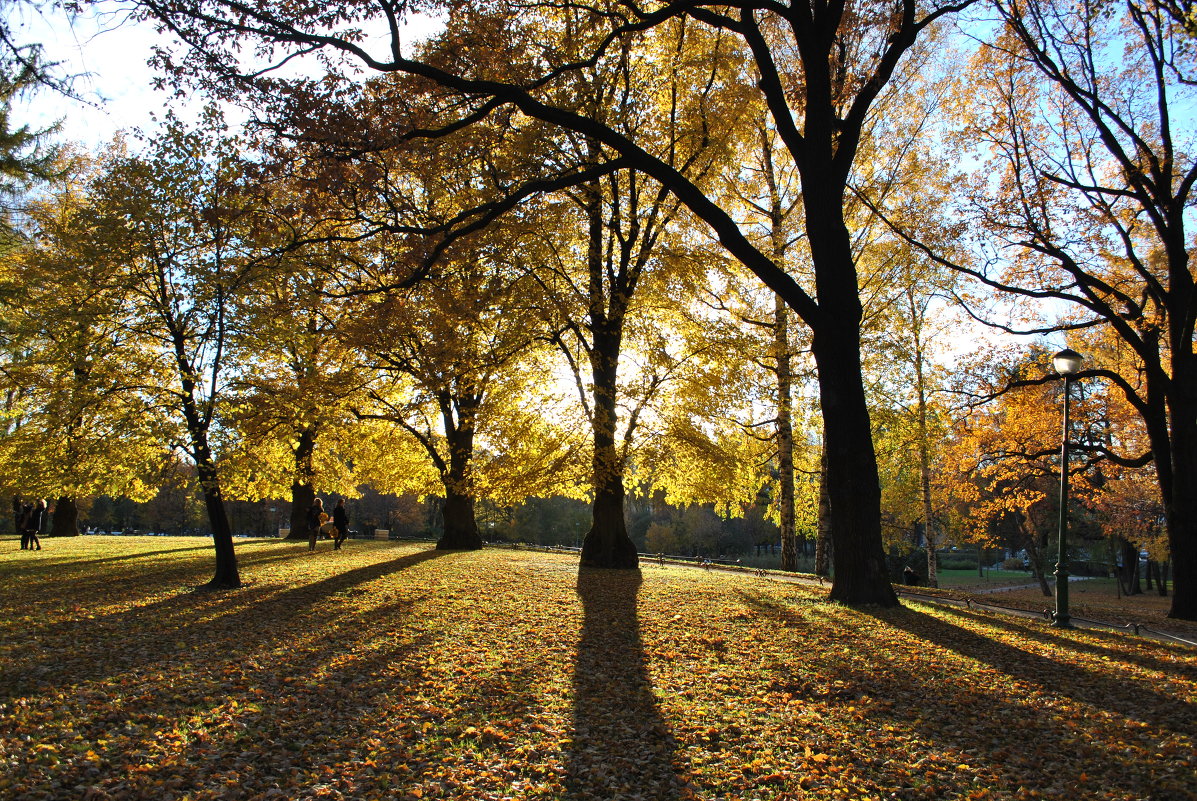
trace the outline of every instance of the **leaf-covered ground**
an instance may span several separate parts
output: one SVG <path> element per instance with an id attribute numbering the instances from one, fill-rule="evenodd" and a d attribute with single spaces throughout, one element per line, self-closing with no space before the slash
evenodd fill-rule
<path id="1" fill-rule="evenodd" d="M 245 589 L 218 594 L 189 591 L 211 576 L 212 556 L 206 539 L 96 538 L 45 541 L 45 551 L 22 553 L 12 541 L 0 542 L 0 794 L 3 799 L 676 799 L 1197 799 L 1197 651 L 1115 634 L 1053 630 L 1041 623 L 913 604 L 892 611 L 853 609 L 827 603 L 819 589 L 754 577 L 649 565 L 638 572 L 578 572 L 576 558 L 532 552 L 437 553 L 415 545 L 350 541 L 345 551 L 306 553 L 306 543 L 251 541 L 237 544 Z"/>

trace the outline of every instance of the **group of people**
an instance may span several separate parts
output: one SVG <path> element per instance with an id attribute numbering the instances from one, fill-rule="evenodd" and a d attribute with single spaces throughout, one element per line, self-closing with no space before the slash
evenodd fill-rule
<path id="1" fill-rule="evenodd" d="M 39 535 L 44 525 L 47 512 L 47 502 L 43 499 L 39 499 L 34 503 L 22 503 L 20 497 L 13 497 L 13 507 L 15 526 L 21 537 L 21 550 L 42 550 Z"/>
<path id="2" fill-rule="evenodd" d="M 348 538 L 348 516 L 343 498 L 339 499 L 333 511 L 331 519 L 324 509 L 322 500 L 317 496 L 307 513 L 307 522 L 309 538 L 309 551 L 315 551 L 317 540 L 321 533 L 327 534 L 333 538 L 334 550 L 340 550 L 343 543 Z M 332 531 L 326 530 L 331 526 Z"/>

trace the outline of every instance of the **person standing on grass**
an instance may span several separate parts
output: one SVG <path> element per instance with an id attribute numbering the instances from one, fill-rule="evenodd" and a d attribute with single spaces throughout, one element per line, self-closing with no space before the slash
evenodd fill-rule
<path id="1" fill-rule="evenodd" d="M 309 538 L 309 552 L 315 551 L 316 547 L 316 543 L 322 523 L 321 517 L 325 514 L 324 512 L 322 500 L 317 496 L 307 511 L 307 522 Z"/>
<path id="2" fill-rule="evenodd" d="M 336 535 L 334 539 L 334 550 L 339 550 L 346 539 L 348 535 L 348 516 L 346 511 L 344 498 L 339 498 L 333 512 L 332 520 L 336 531 Z"/>
<path id="3" fill-rule="evenodd" d="M 45 499 L 38 499 L 36 504 L 32 506 L 25 518 L 22 540 L 23 545 L 27 542 L 28 550 L 41 550 L 39 535 L 45 520 L 47 505 Z"/>
<path id="4" fill-rule="evenodd" d="M 25 551 L 29 546 L 29 540 L 26 528 L 26 521 L 32 510 L 32 505 L 27 503 L 22 503 L 19 496 L 14 496 L 13 502 L 14 524 L 16 533 L 20 536 L 20 548 Z"/>

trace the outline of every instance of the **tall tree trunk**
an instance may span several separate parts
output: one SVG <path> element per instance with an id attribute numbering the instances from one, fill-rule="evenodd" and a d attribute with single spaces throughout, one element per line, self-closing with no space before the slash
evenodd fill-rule
<path id="1" fill-rule="evenodd" d="M 483 544 L 476 518 L 474 497 L 470 494 L 463 494 L 447 488 L 445 501 L 442 509 L 443 533 L 436 546 L 437 550 L 477 550 L 482 548 Z"/>
<path id="2" fill-rule="evenodd" d="M 1184 404 L 1184 410 L 1172 409 L 1172 485 L 1165 494 L 1165 518 L 1168 532 L 1169 556 L 1173 574 L 1172 597 L 1169 617 L 1187 620 L 1197 620 L 1197 403 Z M 1187 374 L 1182 381 L 1191 388 L 1197 381 L 1197 376 Z M 1178 422 L 1178 414 L 1185 415 L 1182 422 Z"/>
<path id="3" fill-rule="evenodd" d="M 594 402 L 592 480 L 595 495 L 592 512 L 592 526 L 583 540 L 581 560 L 582 567 L 623 568 L 638 568 L 637 550 L 627 531 L 624 510 L 623 465 L 616 446 L 615 429 L 617 421 L 615 371 L 616 355 L 610 355 L 612 338 L 596 334 L 592 357 L 592 373 L 594 380 Z"/>
<path id="4" fill-rule="evenodd" d="M 1120 537 L 1119 543 L 1122 565 L 1118 572 L 1118 580 L 1124 594 L 1128 596 L 1143 594 L 1143 589 L 1140 583 L 1139 562 L 1139 551 L 1136 544 Z"/>
<path id="5" fill-rule="evenodd" d="M 818 368 L 827 461 L 827 484 L 835 562 L 831 600 L 852 604 L 898 605 L 898 599 L 890 581 L 881 539 L 880 522 L 881 494 L 862 377 L 856 325 L 834 326 L 827 320 L 814 333 L 812 348 Z"/>
<path id="6" fill-rule="evenodd" d="M 623 323 L 630 294 L 623 287 L 607 286 L 603 250 L 602 190 L 595 185 L 590 193 L 586 208 L 588 227 L 588 321 L 593 337 L 589 353 L 593 392 L 593 438 L 592 481 L 594 496 L 591 527 L 582 542 L 581 567 L 620 568 L 637 568 L 639 563 L 636 548 L 627 531 L 624 510 L 623 461 L 616 444 L 618 375 L 618 366 L 622 345 Z"/>
<path id="7" fill-rule="evenodd" d="M 826 446 L 824 446 L 820 461 L 820 481 L 817 530 L 815 546 L 815 574 L 822 577 L 830 576 L 831 550 L 831 524 L 830 503 L 828 491 Z"/>
<path id="8" fill-rule="evenodd" d="M 776 426 L 779 468 L 779 505 L 781 536 L 781 570 L 797 571 L 797 539 L 795 527 L 795 492 L 794 441 L 792 425 L 792 383 L 789 335 L 788 308 L 780 297 L 775 296 L 774 335 L 774 346 L 776 351 L 777 399 L 777 417 Z"/>
<path id="9" fill-rule="evenodd" d="M 792 424 L 792 363 L 789 338 L 790 326 L 790 310 L 782 296 L 774 294 L 773 342 L 777 388 L 777 402 L 776 428 L 779 471 L 779 489 L 778 498 L 781 535 L 781 570 L 797 571 L 797 540 L 795 526 L 794 442 Z M 762 124 L 759 129 L 763 171 L 769 193 L 770 257 L 778 266 L 785 266 L 790 234 L 787 229 L 787 211 L 782 196 L 773 159 L 773 137 L 767 125 Z"/>
<path id="10" fill-rule="evenodd" d="M 437 550 L 477 550 L 483 548 L 483 544 L 476 518 L 474 493 L 470 473 L 474 441 L 473 425 L 474 405 L 467 400 L 460 403 L 464 407 L 469 407 L 454 422 L 451 414 L 446 414 L 446 433 L 450 454 L 448 474 L 442 478 L 446 493 L 445 503 L 442 510 L 443 532 L 436 546 Z"/>
<path id="11" fill-rule="evenodd" d="M 317 440 L 316 432 L 308 426 L 299 432 L 293 455 L 294 477 L 291 489 L 291 508 L 288 539 L 307 541 L 308 537 L 307 513 L 317 497 L 314 487 L 314 465 L 313 458 Z"/>
<path id="12" fill-rule="evenodd" d="M 215 572 L 211 581 L 204 585 L 204 589 L 233 589 L 241 586 L 231 529 L 224 504 L 216 465 L 208 441 L 208 430 L 205 417 L 200 414 L 193 396 L 194 384 L 188 377 L 183 380 L 183 412 L 192 446 L 192 452 L 212 533 L 216 560 Z"/>
<path id="13" fill-rule="evenodd" d="M 819 308 L 817 318 L 808 321 L 812 331 L 811 349 L 817 368 L 827 461 L 827 482 L 835 565 L 830 599 L 849 604 L 875 604 L 892 608 L 900 603 L 889 578 L 881 535 L 881 490 L 862 373 L 859 336 L 863 314 L 851 239 L 844 220 L 843 195 L 847 180 L 846 162 L 836 162 L 835 119 L 831 104 L 815 103 L 818 111 L 812 118 L 809 106 L 805 129 L 812 146 L 799 161 L 803 185 L 803 203 Z"/>
<path id="14" fill-rule="evenodd" d="M 55 511 L 52 518 L 52 526 L 49 533 L 49 537 L 66 537 L 79 535 L 78 516 L 78 508 L 74 498 L 62 496 L 57 499 L 55 506 Z"/>
<path id="15" fill-rule="evenodd" d="M 214 463 L 209 456 L 197 464 L 197 470 L 212 533 L 216 559 L 216 566 L 213 578 L 204 588 L 208 589 L 228 589 L 239 588 L 241 584 L 232 537 L 231 529 L 224 504 Z"/>
<path id="16" fill-rule="evenodd" d="M 931 469 L 926 416 L 925 400 L 921 376 L 921 364 L 918 370 L 920 383 L 919 390 L 920 446 L 920 459 L 922 510 L 924 521 L 924 535 L 926 543 L 927 561 L 927 587 L 938 588 L 937 571 L 937 555 L 938 539 L 931 499 Z M 980 546 L 978 549 L 980 570 Z"/>

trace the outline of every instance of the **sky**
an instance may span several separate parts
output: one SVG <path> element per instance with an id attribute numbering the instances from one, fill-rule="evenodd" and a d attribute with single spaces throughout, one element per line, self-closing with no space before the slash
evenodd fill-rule
<path id="1" fill-rule="evenodd" d="M 42 43 L 47 61 L 60 63 L 60 75 L 76 76 L 74 86 L 81 99 L 74 100 L 49 91 L 40 91 L 19 104 L 17 120 L 39 129 L 59 122 L 62 130 L 61 139 L 80 143 L 92 151 L 105 145 L 119 130 L 151 129 L 166 110 L 170 93 L 153 89 L 154 72 L 148 65 L 155 44 L 163 39 L 152 24 L 132 20 L 114 4 L 98 10 L 91 6 L 81 15 L 72 17 L 57 9 L 34 10 L 19 4 L 10 14 L 10 24 L 18 42 Z M 438 27 L 436 20 L 420 17 L 407 29 L 412 38 L 428 35 Z M 198 110 L 200 97 L 178 110 L 186 118 L 188 109 Z"/>
<path id="2" fill-rule="evenodd" d="M 81 143 L 91 150 L 109 141 L 118 130 L 152 127 L 153 112 L 161 113 L 165 107 L 166 93 L 152 90 L 152 73 L 147 63 L 158 35 L 151 25 L 133 23 L 116 14 L 92 12 L 72 20 L 60 11 L 39 12 L 21 7 L 10 20 L 18 41 L 42 43 L 47 60 L 60 63 L 59 74 L 75 76 L 74 88 L 82 100 L 73 100 L 43 89 L 24 101 L 16 119 L 38 129 L 57 122 L 62 124 L 61 138 Z"/>

